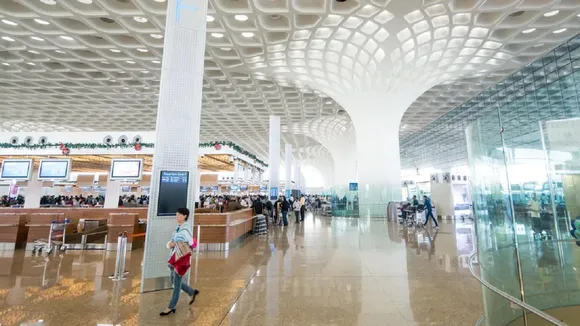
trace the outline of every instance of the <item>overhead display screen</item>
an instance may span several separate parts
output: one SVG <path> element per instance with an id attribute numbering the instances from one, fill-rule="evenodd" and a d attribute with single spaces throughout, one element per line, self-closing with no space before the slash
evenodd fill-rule
<path id="1" fill-rule="evenodd" d="M 19 160 L 11 160 L 7 159 L 2 162 L 1 172 L 0 175 L 0 179 L 26 180 L 29 180 L 32 166 L 32 160 L 27 159 Z"/>
<path id="2" fill-rule="evenodd" d="M 158 195 L 158 216 L 167 216 L 174 215 L 178 208 L 182 208 L 187 207 L 189 172 L 185 171 L 161 171 Z"/>
<path id="3" fill-rule="evenodd" d="M 68 179 L 71 167 L 71 159 L 56 159 L 54 160 L 41 160 L 40 163 L 38 180 L 64 180 Z"/>
<path id="4" fill-rule="evenodd" d="M 113 159 L 111 165 L 110 180 L 139 180 L 141 179 L 143 163 L 142 159 Z"/>

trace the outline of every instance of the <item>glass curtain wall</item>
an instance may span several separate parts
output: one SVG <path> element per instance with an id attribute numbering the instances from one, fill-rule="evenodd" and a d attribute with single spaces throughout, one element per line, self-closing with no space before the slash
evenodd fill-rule
<path id="1" fill-rule="evenodd" d="M 478 241 L 480 271 L 483 278 L 502 290 L 542 310 L 554 308 L 580 305 L 580 251 L 570 233 L 571 223 L 580 213 L 580 171 L 580 40 L 577 36 L 476 97 L 476 108 L 481 115 L 467 127 L 465 134 L 469 162 L 472 172 L 472 189 Z M 485 325 L 506 325 L 516 319 L 525 318 L 522 311 L 484 288 Z"/>

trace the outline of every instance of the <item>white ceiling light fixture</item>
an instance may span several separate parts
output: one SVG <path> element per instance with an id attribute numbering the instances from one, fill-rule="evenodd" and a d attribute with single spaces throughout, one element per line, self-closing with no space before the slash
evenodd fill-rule
<path id="1" fill-rule="evenodd" d="M 6 41 L 12 42 L 16 41 L 12 38 L 7 36 L 5 36 L 1 37 L 1 38 Z"/>
<path id="2" fill-rule="evenodd" d="M 559 12 L 559 10 L 555 10 L 548 12 L 543 15 L 545 17 L 551 17 L 557 15 Z"/>
<path id="3" fill-rule="evenodd" d="M 151 37 L 157 39 L 162 39 L 163 37 L 163 35 L 159 34 L 150 34 Z"/>
<path id="4" fill-rule="evenodd" d="M 36 64 L 31 62 L 27 62 L 28 65 L 35 66 Z"/>
<path id="5" fill-rule="evenodd" d="M 224 35 L 220 33 L 212 33 L 212 35 L 211 33 L 212 37 L 218 38 L 222 38 Z"/>
<path id="6" fill-rule="evenodd" d="M 221 47 L 223 48 L 219 48 L 223 51 L 227 51 L 225 52 L 230 51 L 231 51 L 231 48 L 225 47 Z"/>
<path id="7" fill-rule="evenodd" d="M 139 16 L 136 16 L 132 18 L 137 22 L 141 23 L 145 23 L 148 22 L 148 19 L 144 17 Z"/>
<path id="8" fill-rule="evenodd" d="M 75 39 L 69 36 L 60 36 L 60 38 L 65 40 L 70 41 L 74 40 Z"/>
<path id="9" fill-rule="evenodd" d="M 137 48 L 137 51 L 144 53 L 148 52 L 148 50 L 143 48 Z"/>
<path id="10" fill-rule="evenodd" d="M 34 19 L 35 22 L 42 25 L 49 25 L 50 23 L 44 20 L 38 19 Z"/>
<path id="11" fill-rule="evenodd" d="M 522 32 L 522 33 L 527 34 L 534 32 L 536 29 L 537 28 L 530 28 L 528 29 L 527 29 L 523 31 Z"/>
<path id="12" fill-rule="evenodd" d="M 59 53 L 64 54 L 65 52 L 61 50 L 55 50 L 55 52 Z"/>
<path id="13" fill-rule="evenodd" d="M 146 70 L 143 71 L 140 71 L 144 74 L 148 74 L 150 72 Z"/>
<path id="14" fill-rule="evenodd" d="M 85 4 L 92 4 L 93 2 L 93 0 L 76 0 L 80 3 Z"/>
<path id="15" fill-rule="evenodd" d="M 126 63 L 131 64 L 135 64 L 135 62 L 133 61 L 126 61 Z"/>
<path id="16" fill-rule="evenodd" d="M 239 21 L 246 21 L 248 20 L 248 16 L 246 15 L 235 15 L 234 18 Z"/>
<path id="17" fill-rule="evenodd" d="M 41 54 L 37 51 L 33 50 L 28 50 L 29 53 L 36 54 Z"/>
<path id="18" fill-rule="evenodd" d="M 213 16 L 207 15 L 206 18 L 206 22 L 213 22 L 215 19 Z"/>
<path id="19" fill-rule="evenodd" d="M 159 64 L 160 64 L 160 61 L 156 60 L 153 60 L 152 63 Z"/>
<path id="20" fill-rule="evenodd" d="M 2 19 L 2 22 L 5 24 L 13 26 L 17 26 L 18 24 L 12 21 L 4 19 Z"/>
<path id="21" fill-rule="evenodd" d="M 40 0 L 40 2 L 41 2 L 48 5 L 56 5 L 56 1 L 54 0 Z"/>
<path id="22" fill-rule="evenodd" d="M 566 28 L 563 28 L 553 31 L 554 34 L 558 34 L 566 31 L 568 29 Z"/>
<path id="23" fill-rule="evenodd" d="M 3 63 L 2 64 L 6 66 L 10 66 L 10 64 L 5 62 Z"/>
<path id="24" fill-rule="evenodd" d="M 165 0 L 155 0 L 153 1 L 161 3 L 167 1 Z"/>
<path id="25" fill-rule="evenodd" d="M 109 49 L 109 51 L 116 53 L 122 52 L 120 50 L 116 49 Z"/>
<path id="26" fill-rule="evenodd" d="M 254 36 L 254 33 L 250 32 L 243 32 L 242 35 L 243 37 L 250 38 Z"/>
<path id="27" fill-rule="evenodd" d="M 40 37 L 35 36 L 31 36 L 31 39 L 38 41 L 44 41 L 44 39 Z"/>

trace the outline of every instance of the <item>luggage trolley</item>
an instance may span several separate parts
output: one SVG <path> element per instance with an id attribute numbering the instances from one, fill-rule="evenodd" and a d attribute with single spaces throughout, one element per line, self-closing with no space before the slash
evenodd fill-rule
<path id="1" fill-rule="evenodd" d="M 66 230 L 67 226 L 70 222 L 70 219 L 65 219 L 64 222 L 60 222 L 52 221 L 50 227 L 49 234 L 47 239 L 35 239 L 32 252 L 33 255 L 37 253 L 40 254 L 44 251 L 49 255 L 50 255 L 56 247 L 56 251 L 65 252 L 67 248 L 66 241 Z"/>

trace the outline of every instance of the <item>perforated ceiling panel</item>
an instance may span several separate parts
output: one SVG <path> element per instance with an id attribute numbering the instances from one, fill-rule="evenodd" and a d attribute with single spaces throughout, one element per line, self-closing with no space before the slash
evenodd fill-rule
<path id="1" fill-rule="evenodd" d="M 263 158 L 267 157 L 268 115 L 281 115 L 282 126 L 335 115 L 343 109 L 328 94 L 356 94 L 379 80 L 396 85 L 398 80 L 412 81 L 416 78 L 438 84 L 414 102 L 404 115 L 401 126 L 402 137 L 413 133 L 531 60 L 576 34 L 580 28 L 579 1 L 575 0 L 422 0 L 349 0 L 340 3 L 332 0 L 212 0 L 208 10 L 201 140 L 231 140 Z M 153 130 L 155 124 L 166 9 L 167 3 L 162 0 L 1 0 L 0 5 L 0 109 L 2 126 L 8 130 Z M 309 137 L 285 137 L 296 148 L 314 145 Z"/>

